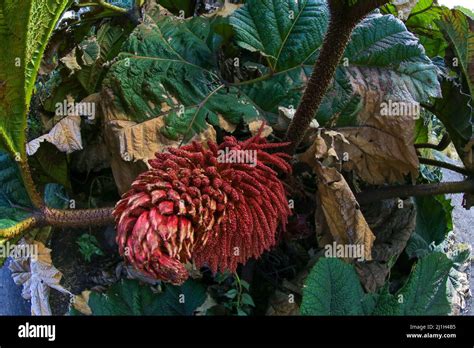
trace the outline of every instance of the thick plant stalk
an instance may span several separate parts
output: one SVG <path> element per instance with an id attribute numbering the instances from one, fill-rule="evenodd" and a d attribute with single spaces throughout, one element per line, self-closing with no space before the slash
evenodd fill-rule
<path id="1" fill-rule="evenodd" d="M 18 163 L 23 182 L 28 194 L 31 201 L 36 208 L 41 208 L 44 204 L 43 200 L 37 189 L 31 174 L 31 170 L 27 161 L 20 161 Z"/>
<path id="2" fill-rule="evenodd" d="M 361 192 L 356 195 L 357 201 L 361 204 L 365 204 L 377 202 L 388 199 L 408 197 L 412 197 L 433 196 L 445 194 L 468 193 L 474 193 L 474 179 L 464 181 L 430 184 L 395 186 L 389 186 Z"/>
<path id="3" fill-rule="evenodd" d="M 104 208 L 80 210 L 61 210 L 45 208 L 40 222 L 49 226 L 64 228 L 79 228 L 87 226 L 102 226 L 114 223 L 114 218 L 112 214 L 114 208 Z"/>
<path id="4" fill-rule="evenodd" d="M 328 31 L 325 37 L 321 51 L 313 70 L 300 104 L 288 129 L 286 136 L 286 140 L 292 143 L 287 149 L 288 153 L 293 153 L 301 142 L 323 100 L 330 86 L 338 65 L 342 58 L 346 48 L 350 40 L 351 35 L 355 27 L 360 20 L 376 8 L 390 1 L 387 0 L 360 0 L 351 6 L 347 4 L 351 1 L 345 0 L 328 0 L 331 16 Z"/>
<path id="5" fill-rule="evenodd" d="M 44 226 L 50 226 L 60 228 L 81 228 L 103 226 L 115 223 L 112 213 L 114 208 L 106 208 L 79 210 L 61 210 L 44 207 L 40 210 L 34 212 L 33 216 L 19 223 L 12 227 L 4 229 L 0 229 L 0 238 L 14 238 L 32 229 Z"/>

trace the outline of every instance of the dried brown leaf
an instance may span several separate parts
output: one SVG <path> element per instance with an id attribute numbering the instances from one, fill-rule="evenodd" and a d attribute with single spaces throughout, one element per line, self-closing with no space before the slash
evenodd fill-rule
<path id="1" fill-rule="evenodd" d="M 330 232 L 336 243 L 340 245 L 360 245 L 363 249 L 365 260 L 372 260 L 372 248 L 375 238 L 362 213 L 354 195 L 343 176 L 333 168 L 326 168 L 318 162 L 315 167 L 318 178 L 318 198 L 321 203 L 321 207 Z"/>
<path id="2" fill-rule="evenodd" d="M 416 119 L 420 116 L 413 114 L 400 112 L 400 114 L 390 116 L 382 115 L 383 105 L 391 102 L 411 106 L 419 105 L 410 92 L 408 85 L 400 85 L 396 90 L 388 81 L 395 81 L 400 79 L 394 72 L 384 70 L 380 71 L 368 68 L 360 67 L 351 67 L 348 71 L 350 75 L 350 80 L 355 93 L 361 97 L 363 108 L 358 115 L 358 125 L 373 127 L 397 138 L 408 147 L 413 145 L 415 134 L 414 135 Z"/>
<path id="3" fill-rule="evenodd" d="M 273 131 L 272 127 L 264 123 L 264 121 L 257 120 L 249 123 L 249 129 L 252 135 L 253 136 L 257 135 L 260 131 L 261 130 L 260 136 L 265 138 L 269 136 Z M 263 124 L 263 128 L 261 131 L 262 126 Z"/>
<path id="4" fill-rule="evenodd" d="M 342 169 L 346 171 L 353 171 L 364 181 L 370 184 L 379 185 L 386 183 L 391 183 L 404 182 L 406 174 L 416 178 L 418 174 L 419 161 L 414 146 L 407 146 L 400 139 L 380 130 L 370 127 L 339 128 L 337 133 L 342 135 L 330 137 L 325 133 L 317 137 L 311 148 L 302 156 L 302 160 L 314 166 L 317 159 L 322 160 L 332 157 L 342 161 Z"/>
<path id="5" fill-rule="evenodd" d="M 31 301 L 31 315 L 52 315 L 51 309 L 49 303 L 49 299 L 50 289 L 53 288 L 61 292 L 70 293 L 59 284 L 63 274 L 53 266 L 51 258 L 51 250 L 45 247 L 43 243 L 36 241 L 32 241 L 29 245 L 37 247 L 37 255 L 30 255 L 30 257 L 14 257 L 9 266 L 12 273 L 12 277 L 15 283 L 23 286 L 22 297 Z M 18 245 L 28 245 L 24 240 Z"/>
<path id="6" fill-rule="evenodd" d="M 79 65 L 77 61 L 76 48 L 74 48 L 71 52 L 59 60 L 71 71 L 70 75 L 74 74 L 75 72 L 80 70 L 82 69 L 80 65 Z"/>
<path id="7" fill-rule="evenodd" d="M 69 154 L 75 151 L 82 150 L 83 147 L 80 128 L 81 122 L 81 116 L 67 116 L 59 121 L 48 133 L 35 139 L 34 139 L 27 144 L 27 152 L 30 157 L 35 154 L 39 148 L 42 142 L 47 141 L 54 145 L 62 152 Z"/>
<path id="8" fill-rule="evenodd" d="M 72 304 L 74 309 L 85 315 L 92 315 L 92 311 L 88 304 L 91 291 L 87 290 L 83 291 L 80 295 L 76 295 L 73 297 Z"/>

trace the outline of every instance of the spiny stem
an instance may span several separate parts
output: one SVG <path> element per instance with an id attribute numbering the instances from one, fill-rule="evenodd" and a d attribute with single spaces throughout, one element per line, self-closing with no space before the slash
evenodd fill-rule
<path id="1" fill-rule="evenodd" d="M 23 161 L 23 160 L 18 162 L 22 179 L 28 194 L 31 201 L 36 208 L 40 208 L 43 207 L 44 203 L 42 198 L 38 191 L 37 192 L 36 186 L 32 177 L 31 170 L 27 160 Z"/>
<path id="2" fill-rule="evenodd" d="M 20 235 L 34 228 L 45 226 L 49 226 L 61 228 L 82 228 L 102 226 L 108 225 L 114 223 L 114 218 L 112 214 L 114 208 L 105 208 L 82 210 L 61 210 L 44 207 L 42 209 L 35 212 L 33 216 L 21 222 L 10 228 L 4 229 L 0 229 L 0 237 L 5 238 L 12 238 Z"/>
<path id="3" fill-rule="evenodd" d="M 356 194 L 357 201 L 361 204 L 365 204 L 377 202 L 388 199 L 410 197 L 433 196 L 445 194 L 468 193 L 474 193 L 474 179 L 463 181 L 431 184 L 413 185 L 395 186 L 383 187 L 366 191 Z"/>
<path id="4" fill-rule="evenodd" d="M 346 48 L 350 40 L 351 35 L 355 27 L 360 20 L 376 8 L 388 2 L 388 0 L 365 0 L 359 1 L 353 5 L 348 5 L 347 0 L 329 0 L 328 4 L 331 14 L 328 30 L 326 35 L 319 55 L 308 83 L 300 104 L 288 129 L 286 136 L 286 140 L 292 143 L 286 151 L 290 154 L 294 152 L 303 139 L 305 134 L 316 114 L 331 84 L 337 68 L 344 54 Z"/>

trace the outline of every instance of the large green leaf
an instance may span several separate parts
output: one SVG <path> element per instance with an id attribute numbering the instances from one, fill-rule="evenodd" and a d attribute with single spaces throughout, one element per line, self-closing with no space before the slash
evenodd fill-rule
<path id="1" fill-rule="evenodd" d="M 417 35 L 425 49 L 429 57 L 443 56 L 448 45 L 441 31 L 438 26 L 434 24 L 436 20 L 440 20 L 444 13 L 446 13 L 450 10 L 444 6 L 438 6 L 435 0 L 419 0 L 413 8 L 405 22 L 405 23 L 409 30 Z M 393 14 L 399 17 L 401 16 L 394 5 L 389 4 L 383 7 L 384 12 Z"/>
<path id="2" fill-rule="evenodd" d="M 373 314 L 378 315 L 446 315 L 450 313 L 451 309 L 447 294 L 447 283 L 449 274 L 452 267 L 453 263 L 445 254 L 437 252 L 428 255 L 423 258 L 415 265 L 409 278 L 406 283 L 395 295 L 391 295 L 386 291 L 381 294 L 377 305 Z"/>
<path id="3" fill-rule="evenodd" d="M 305 283 L 303 299 L 301 306 L 301 314 L 306 315 L 360 315 L 364 314 L 364 308 L 363 304 L 365 295 L 356 272 L 353 267 L 339 259 L 333 258 L 322 258 L 311 271 Z"/>
<path id="4" fill-rule="evenodd" d="M 0 229 L 4 229 L 12 227 L 31 216 L 31 211 L 32 206 L 18 170 L 18 166 L 9 155 L 4 152 L 0 152 Z"/>
<path id="5" fill-rule="evenodd" d="M 140 122 L 163 115 L 166 125 L 162 131 L 166 136 L 174 139 L 206 130 L 206 122 L 217 126 L 221 117 L 233 124 L 258 118 L 265 117 L 271 122 L 275 120 L 279 107 L 296 108 L 324 38 L 329 16 L 326 1 L 320 0 L 291 1 L 250 0 L 229 17 L 235 32 L 235 42 L 242 48 L 259 53 L 266 58 L 268 67 L 247 59 L 256 55 L 243 54 L 240 63 L 240 67 L 254 67 L 260 75 L 257 79 L 238 81 L 226 81 L 216 55 L 221 39 L 215 32 L 216 18 L 195 18 L 183 21 L 170 18 L 158 18 L 155 23 L 146 23 L 139 26 L 126 43 L 117 63 L 113 66 L 104 83 L 119 112 L 117 118 Z M 354 124 L 357 112 L 361 110 L 360 96 L 353 90 L 353 83 L 363 84 L 366 89 L 376 80 L 390 97 L 422 101 L 440 94 L 436 68 L 427 57 L 414 35 L 407 31 L 403 23 L 393 17 L 375 14 L 366 18 L 355 31 L 346 53 L 348 66 L 341 65 L 336 74 L 336 78 L 317 115 L 318 121 L 324 122 L 340 112 L 340 125 Z"/>
<path id="6" fill-rule="evenodd" d="M 0 3 L 0 38 L 2 42 L 0 49 L 0 132 L 3 142 L 2 146 L 12 153 L 18 153 L 25 159 L 25 134 L 27 113 L 40 63 L 49 38 L 58 20 L 70 1 L 66 0 L 5 0 Z"/>
<path id="7" fill-rule="evenodd" d="M 193 134 L 207 129 L 206 121 L 218 126 L 220 116 L 235 125 L 245 118 L 250 119 L 258 117 L 259 112 L 248 97 L 240 95 L 237 88 L 227 87 L 217 74 L 217 62 L 214 52 L 220 38 L 212 30 L 213 20 L 199 17 L 184 21 L 166 17 L 158 20 L 156 25 L 147 23 L 138 26 L 124 46 L 119 61 L 112 68 L 104 84 L 108 89 L 112 90 L 116 105 L 131 121 L 142 122 L 160 116 L 166 116 L 166 126 L 162 131 L 169 138 L 189 137 Z"/>
<path id="8" fill-rule="evenodd" d="M 388 284 L 378 293 L 365 294 L 363 290 L 354 267 L 338 259 L 320 259 L 308 275 L 303 293 L 303 299 L 300 312 L 305 315 L 433 315 L 446 315 L 450 313 L 451 309 L 447 294 L 447 286 L 448 276 L 453 265 L 452 261 L 443 253 L 436 252 L 428 255 L 417 262 L 404 286 L 392 296 L 388 290 Z"/>
<path id="9" fill-rule="evenodd" d="M 230 20 L 235 29 L 237 42 L 242 48 L 259 52 L 268 60 L 269 68 L 261 77 L 254 81 L 246 81 L 242 88 L 264 111 L 275 112 L 278 106 L 296 106 L 323 41 L 328 21 L 328 11 L 326 1 L 320 0 L 308 0 L 296 2 L 287 0 L 277 2 L 269 0 L 249 0 L 244 7 L 234 13 Z M 351 84 L 359 84 L 366 88 L 377 83 L 391 99 L 410 98 L 419 102 L 426 100 L 432 96 L 441 96 L 437 77 L 437 69 L 426 56 L 424 50 L 414 35 L 409 32 L 401 21 L 391 16 L 383 16 L 375 14 L 369 16 L 355 29 L 345 54 L 343 63 L 336 75 L 334 83 L 317 115 L 318 121 L 325 122 L 335 114 L 340 113 L 341 126 L 354 123 L 353 115 L 361 106 Z"/>
<path id="10" fill-rule="evenodd" d="M 297 2 L 289 0 L 276 1 L 268 0 L 248 1 L 245 7 L 237 11 L 231 18 L 231 23 L 234 27 L 236 32 L 236 41 L 242 47 L 251 51 L 262 53 L 268 59 L 270 68 L 275 72 L 279 72 L 301 66 L 302 64 L 314 62 L 315 56 L 321 45 L 327 28 L 329 17 L 329 11 L 325 1 L 306 0 Z"/>
<path id="11" fill-rule="evenodd" d="M 32 220 L 32 205 L 29 198 L 20 175 L 17 164 L 13 160 L 7 153 L 0 151 L 0 230 L 10 231 L 22 224 L 29 224 Z M 12 236 L 0 236 L 0 245 L 6 245 L 7 241 L 11 245 L 15 244 L 22 235 L 15 234 Z M 6 259 L 0 256 L 0 267 Z"/>
<path id="12" fill-rule="evenodd" d="M 445 239 L 447 234 L 453 229 L 452 214 L 453 208 L 450 201 L 444 196 L 428 197 L 420 197 L 416 198 L 417 219 L 416 224 L 416 228 L 414 233 L 408 242 L 406 252 L 411 257 L 420 257 L 425 255 L 431 251 L 433 246 L 439 245 Z"/>
<path id="13" fill-rule="evenodd" d="M 109 22 L 104 22 L 97 31 L 96 35 L 86 39 L 79 45 L 81 49 L 83 59 L 81 59 L 82 66 L 81 70 L 77 72 L 77 78 L 88 94 L 92 94 L 98 91 L 100 85 L 107 71 L 104 67 L 104 64 L 116 57 L 120 50 L 123 43 L 130 33 L 132 28 L 131 25 L 114 25 Z M 82 61 L 87 57 L 91 57 L 91 63 Z"/>
<path id="14" fill-rule="evenodd" d="M 206 300 L 206 292 L 204 286 L 192 280 L 188 280 L 186 283 L 179 287 L 176 286 L 166 285 L 163 292 L 157 294 L 152 291 L 149 286 L 140 285 L 140 282 L 133 280 L 124 280 L 115 284 L 104 294 L 94 292 L 90 295 L 88 303 L 93 315 L 136 315 L 134 316 L 145 315 L 169 316 L 178 315 L 193 315 L 194 311 Z"/>
<path id="15" fill-rule="evenodd" d="M 459 10 L 452 10 L 443 15 L 442 20 L 435 21 L 441 29 L 454 52 L 458 60 L 457 64 L 460 68 L 464 77 L 464 82 L 467 87 L 468 92 L 474 99 L 474 20 Z M 456 65 L 450 62 L 449 66 L 457 67 Z"/>
<path id="16" fill-rule="evenodd" d="M 446 128 L 457 151 L 464 163 L 472 165 L 472 155 L 471 151 L 472 145 L 465 148 L 471 141 L 474 134 L 474 108 L 470 105 L 474 104 L 470 96 L 462 92 L 460 85 L 453 80 L 448 79 L 444 79 L 441 83 L 442 88 L 443 98 L 435 99 L 433 104 L 425 107 L 440 119 Z"/>

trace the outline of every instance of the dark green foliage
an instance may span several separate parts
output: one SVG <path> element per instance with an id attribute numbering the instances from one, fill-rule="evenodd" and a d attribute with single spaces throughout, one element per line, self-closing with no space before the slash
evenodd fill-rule
<path id="1" fill-rule="evenodd" d="M 433 253 L 419 260 L 404 286 L 393 295 L 388 292 L 387 286 L 378 293 L 374 294 L 365 294 L 360 283 L 356 272 L 352 266 L 339 259 L 331 259 L 323 258 L 313 268 L 306 281 L 301 308 L 301 313 L 305 315 L 440 315 L 447 315 L 451 310 L 446 291 L 448 275 L 453 265 L 452 261 L 443 253 Z"/>
<path id="2" fill-rule="evenodd" d="M 205 289 L 201 284 L 191 280 L 188 281 L 180 287 L 168 285 L 164 286 L 163 292 L 157 293 L 153 292 L 149 286 L 141 285 L 138 281 L 130 280 L 124 280 L 114 285 L 108 290 L 106 294 L 92 293 L 88 303 L 94 315 L 142 315 L 147 316 L 151 315 L 162 316 L 193 315 L 194 311 L 203 303 L 206 297 Z"/>

